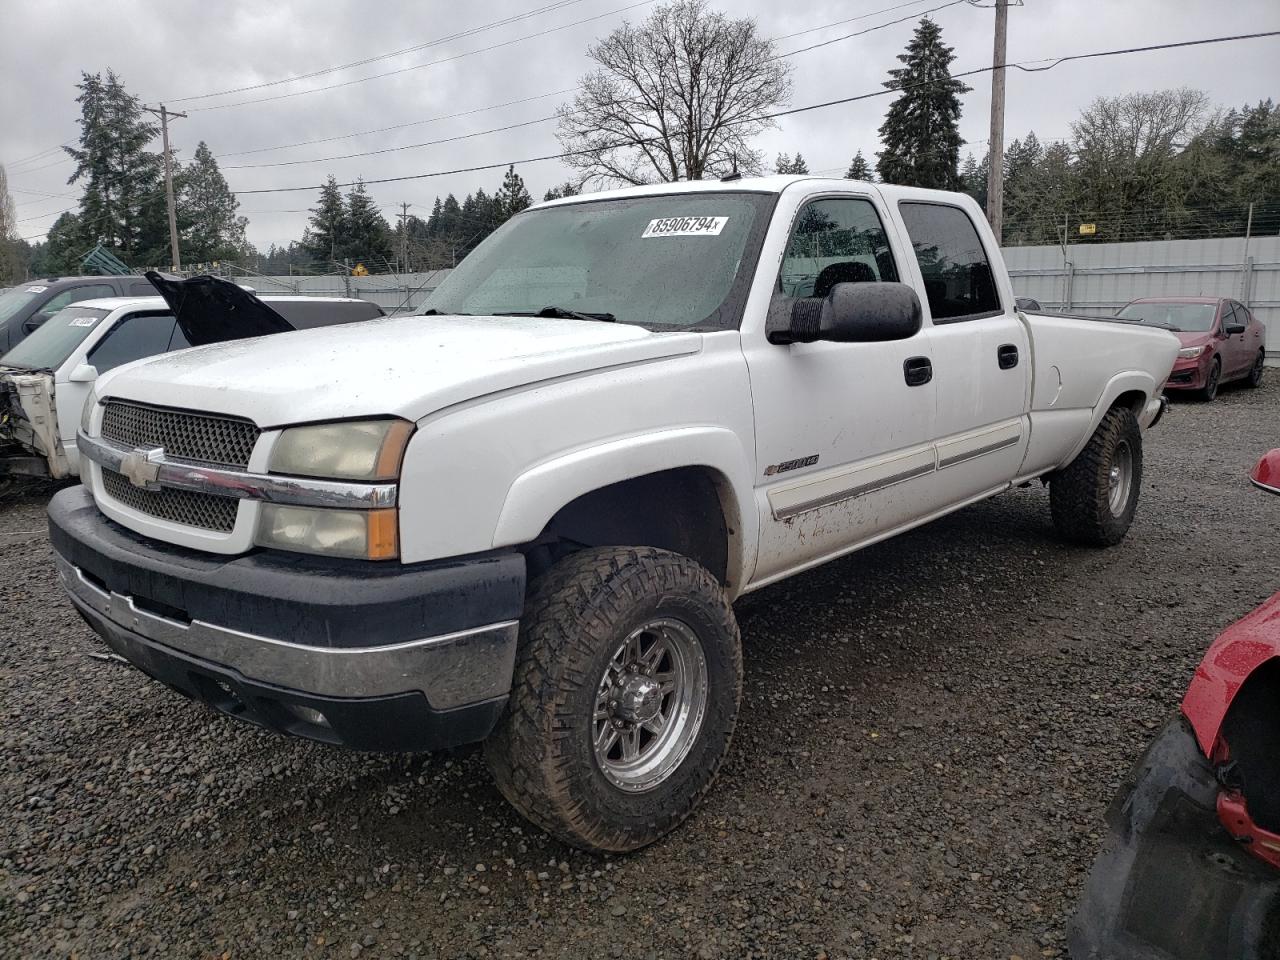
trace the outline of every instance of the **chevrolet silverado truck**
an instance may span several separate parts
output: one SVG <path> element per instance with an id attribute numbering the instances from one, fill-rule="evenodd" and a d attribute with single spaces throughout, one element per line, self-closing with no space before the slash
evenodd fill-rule
<path id="1" fill-rule="evenodd" d="M 95 379 L 116 367 L 143 358 L 209 343 L 330 324 L 360 321 L 384 315 L 379 305 L 358 299 L 297 296 L 257 297 L 232 282 L 208 275 L 181 280 L 151 273 L 158 287 L 143 279 L 152 296 L 93 299 L 62 308 L 0 359 L 0 492 L 13 480 L 32 478 L 60 480 L 78 475 L 80 464 L 75 434 L 86 399 Z"/>
<path id="2" fill-rule="evenodd" d="M 710 787 L 730 747 L 744 672 L 734 598 L 1038 478 L 1048 483 L 1053 524 L 1071 541 L 1105 547 L 1121 540 L 1133 520 L 1143 473 L 1143 431 L 1156 422 L 1179 343 L 1170 332 L 1138 325 L 1020 314 L 997 244 L 976 204 L 964 195 L 827 179 L 778 177 L 644 186 L 540 204 L 514 217 L 471 252 L 416 315 L 203 347 L 132 365 L 98 379 L 78 432 L 84 486 L 59 492 L 48 509 L 56 563 L 73 604 L 114 651 L 157 680 L 223 713 L 279 732 L 364 750 L 427 751 L 481 740 L 499 789 L 531 822 L 571 844 L 594 851 L 633 851 L 673 830 Z"/>

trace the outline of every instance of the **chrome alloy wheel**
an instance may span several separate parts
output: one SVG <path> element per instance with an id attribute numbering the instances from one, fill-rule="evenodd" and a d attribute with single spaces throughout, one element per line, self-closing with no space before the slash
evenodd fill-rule
<path id="1" fill-rule="evenodd" d="M 1108 486 L 1109 507 L 1112 515 L 1118 517 L 1123 514 L 1129 499 L 1133 478 L 1133 453 L 1128 441 L 1123 441 L 1116 446 L 1109 471 Z"/>
<path id="2" fill-rule="evenodd" d="M 600 679 L 591 728 L 595 759 L 608 782 L 627 792 L 643 792 L 657 787 L 672 774 L 688 754 L 701 729 L 708 702 L 708 672 L 703 647 L 691 627 L 679 620 L 664 618 L 645 623 L 620 642 Z"/>

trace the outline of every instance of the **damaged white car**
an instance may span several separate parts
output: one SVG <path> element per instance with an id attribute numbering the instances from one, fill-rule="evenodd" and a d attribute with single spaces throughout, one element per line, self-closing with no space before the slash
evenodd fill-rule
<path id="1" fill-rule="evenodd" d="M 97 377 L 125 363 L 199 345 L 271 333 L 371 319 L 384 315 L 380 306 L 363 300 L 298 296 L 259 298 L 230 282 L 207 276 L 175 281 L 152 274 L 163 296 L 102 298 L 74 304 L 59 311 L 0 359 L 0 489 L 19 478 L 62 479 L 79 475 L 79 459 L 75 437 L 85 402 Z"/>

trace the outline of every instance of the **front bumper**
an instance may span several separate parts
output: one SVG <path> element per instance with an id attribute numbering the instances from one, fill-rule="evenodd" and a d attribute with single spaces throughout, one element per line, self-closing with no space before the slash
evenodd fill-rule
<path id="1" fill-rule="evenodd" d="M 1204 387 L 1212 361 L 1212 355 L 1206 354 L 1196 358 L 1176 360 L 1166 386 L 1166 390 L 1198 390 Z"/>
<path id="2" fill-rule="evenodd" d="M 220 711 L 282 733 L 370 750 L 429 750 L 484 739 L 498 718 L 510 688 L 524 587 L 524 557 L 510 553 L 444 563 L 405 565 L 325 560 L 263 552 L 229 560 L 141 538 L 102 516 L 83 487 L 60 491 L 49 504 L 50 533 L 62 582 L 77 610 L 112 649 L 151 676 Z"/>
<path id="3" fill-rule="evenodd" d="M 1076 914 L 1068 927 L 1068 944 L 1073 960 L 1196 960 L 1213 957 L 1259 960 L 1280 956 L 1280 873 L 1255 858 L 1223 828 L 1217 808 L 1220 786 L 1211 765 L 1200 751 L 1188 724 L 1181 717 L 1167 724 L 1129 774 L 1108 811 L 1109 836 L 1090 873 Z"/>

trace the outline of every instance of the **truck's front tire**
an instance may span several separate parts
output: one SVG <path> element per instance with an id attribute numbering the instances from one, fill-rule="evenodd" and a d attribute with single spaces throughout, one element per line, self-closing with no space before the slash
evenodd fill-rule
<path id="1" fill-rule="evenodd" d="M 1086 446 L 1074 460 L 1050 478 L 1050 504 L 1055 527 L 1064 538 L 1080 544 L 1103 547 L 1117 544 L 1127 533 L 1137 507 L 1143 471 L 1142 442 L 1141 431 L 1133 411 L 1121 406 L 1108 411 Z"/>
<path id="2" fill-rule="evenodd" d="M 594 851 L 623 852 L 638 849 L 662 837 L 686 818 L 714 780 L 730 744 L 741 693 L 742 668 L 739 632 L 733 612 L 719 583 L 706 569 L 682 555 L 651 548 L 592 548 L 558 561 L 535 585 L 525 609 L 510 704 L 485 746 L 489 766 L 503 795 L 530 821 L 571 845 Z"/>

